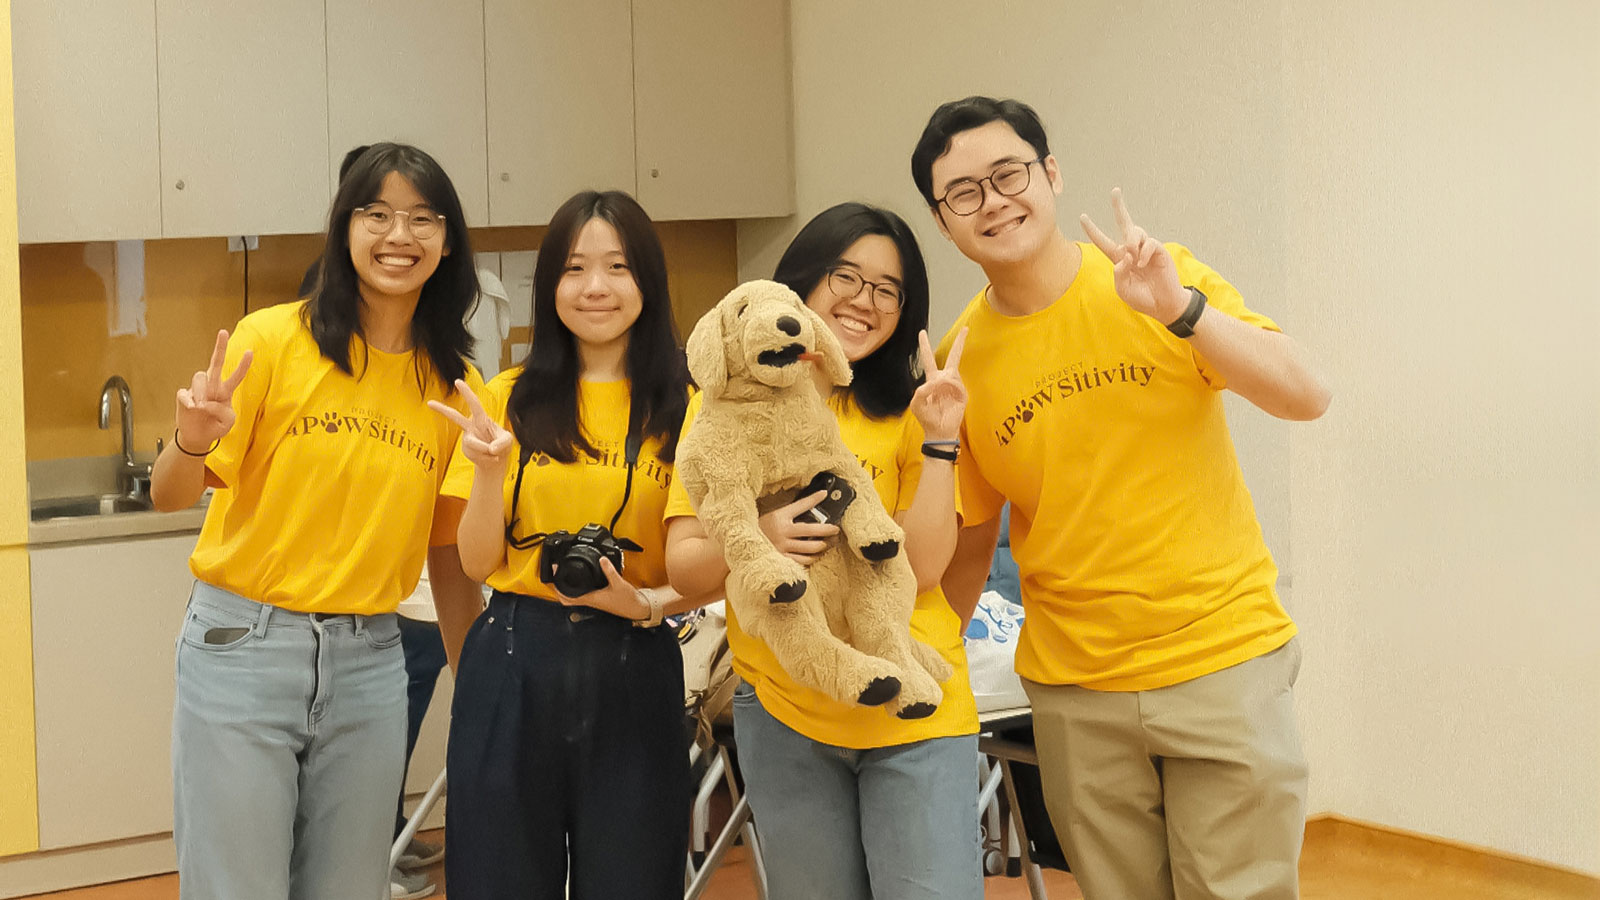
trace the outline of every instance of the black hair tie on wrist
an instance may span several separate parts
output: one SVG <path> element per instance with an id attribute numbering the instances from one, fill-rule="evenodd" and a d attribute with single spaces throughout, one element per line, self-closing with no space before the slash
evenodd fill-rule
<path id="1" fill-rule="evenodd" d="M 930 458 L 954 462 L 958 459 L 959 451 L 959 446 L 946 444 L 942 442 L 930 442 L 922 443 L 921 450 L 922 454 Z"/>
<path id="2" fill-rule="evenodd" d="M 203 452 L 194 452 L 187 449 L 181 444 L 178 437 L 179 433 L 175 427 L 172 445 L 185 455 L 196 458 L 203 458 L 207 456 L 220 445 L 220 438 L 213 442 L 207 450 Z"/>

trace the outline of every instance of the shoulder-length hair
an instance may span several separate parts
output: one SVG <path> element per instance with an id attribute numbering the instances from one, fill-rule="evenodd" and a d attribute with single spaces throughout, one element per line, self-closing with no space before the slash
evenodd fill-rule
<path id="1" fill-rule="evenodd" d="M 901 217 L 889 210 L 849 201 L 824 210 L 806 224 L 787 247 L 772 278 L 807 299 L 854 243 L 866 235 L 885 235 L 895 244 L 901 261 L 903 302 L 896 327 L 884 344 L 865 357 L 852 363 L 852 383 L 844 390 L 868 416 L 879 419 L 904 413 L 921 379 L 913 364 L 918 348 L 918 333 L 927 327 L 929 311 L 929 289 L 925 263 L 911 228 Z"/>
<path id="2" fill-rule="evenodd" d="M 360 282 L 351 258 L 349 231 L 353 211 L 378 200 L 385 177 L 392 172 L 402 176 L 445 221 L 445 254 L 423 287 L 411 324 L 412 346 L 420 351 L 416 356 L 418 383 L 423 389 L 430 373 L 440 379 L 446 392 L 453 390 L 454 380 L 464 377 L 473 342 L 464 322 L 478 296 L 478 281 L 465 218 L 456 189 L 440 165 L 426 152 L 406 144 L 380 143 L 368 147 L 348 168 L 332 201 L 318 277 L 309 295 L 303 316 L 323 355 L 346 374 L 354 374 L 351 358 L 352 335 L 365 338 L 360 317 Z"/>
<path id="3" fill-rule="evenodd" d="M 510 428 L 525 451 L 539 452 L 561 462 L 574 462 L 579 452 L 593 456 L 597 452 L 580 426 L 578 400 L 580 365 L 576 338 L 557 315 L 556 292 L 572 248 L 582 228 L 592 219 L 602 219 L 617 230 L 630 272 L 641 293 L 641 311 L 628 333 L 625 367 L 635 416 L 642 424 L 640 438 L 657 437 L 662 443 L 661 460 L 672 462 L 686 407 L 689 374 L 674 320 L 668 288 L 664 253 L 651 220 L 634 198 L 621 191 L 584 191 L 568 199 L 552 216 L 535 264 L 532 345 L 510 394 L 507 409 Z"/>

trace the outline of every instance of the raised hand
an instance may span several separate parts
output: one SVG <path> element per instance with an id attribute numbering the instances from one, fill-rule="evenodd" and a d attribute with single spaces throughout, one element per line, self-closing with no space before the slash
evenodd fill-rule
<path id="1" fill-rule="evenodd" d="M 801 566 L 810 566 L 827 547 L 827 540 L 840 532 L 838 526 L 807 521 L 795 521 L 797 517 L 816 506 L 827 496 L 826 491 L 816 491 L 762 515 L 757 522 L 763 533 L 778 551 Z"/>
<path id="2" fill-rule="evenodd" d="M 1080 215 L 1082 227 L 1093 243 L 1115 263 L 1115 287 L 1119 297 L 1132 308 L 1156 319 L 1165 325 L 1177 320 L 1186 310 L 1190 297 L 1180 280 L 1173 260 L 1163 244 L 1133 222 L 1123 201 L 1120 187 L 1112 190 L 1112 202 L 1122 236 L 1121 242 L 1114 242 L 1096 226 L 1087 214 Z"/>
<path id="3" fill-rule="evenodd" d="M 514 437 L 489 416 L 475 394 L 464 381 L 458 379 L 455 383 L 456 390 L 464 396 L 469 409 L 470 417 L 464 416 L 456 410 L 436 400 L 429 400 L 427 405 L 462 429 L 462 452 L 476 467 L 504 471 L 515 443 Z"/>
<path id="4" fill-rule="evenodd" d="M 957 440 L 967 400 L 967 393 L 960 376 L 959 365 L 968 329 L 962 328 L 953 341 L 943 369 L 938 366 L 926 331 L 919 332 L 919 352 L 925 379 L 915 392 L 908 407 L 923 428 L 927 440 Z"/>
<path id="5" fill-rule="evenodd" d="M 176 396 L 176 413 L 177 435 L 182 447 L 190 451 L 192 455 L 199 455 L 231 430 L 236 418 L 231 402 L 233 394 L 243 379 L 253 358 L 253 351 L 245 351 L 233 373 L 224 378 L 222 373 L 229 336 L 228 330 L 219 330 L 208 369 L 194 373 L 189 387 L 178 389 Z"/>

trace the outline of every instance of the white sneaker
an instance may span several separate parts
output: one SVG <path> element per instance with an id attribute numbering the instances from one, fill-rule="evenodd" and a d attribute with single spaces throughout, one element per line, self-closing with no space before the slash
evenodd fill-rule
<path id="1" fill-rule="evenodd" d="M 432 895 L 437 888 L 423 873 L 409 874 L 403 873 L 396 869 L 391 869 L 391 900 L 418 900 Z"/>

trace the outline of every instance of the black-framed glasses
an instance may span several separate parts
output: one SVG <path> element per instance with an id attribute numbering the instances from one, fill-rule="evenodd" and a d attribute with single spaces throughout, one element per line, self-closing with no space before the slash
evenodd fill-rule
<path id="1" fill-rule="evenodd" d="M 1031 178 L 1031 165 L 1044 162 L 1042 157 L 1030 160 L 1009 162 L 996 167 L 988 176 L 978 179 L 964 179 L 953 183 L 936 203 L 944 203 L 951 212 L 960 216 L 972 215 L 981 209 L 986 199 L 983 185 L 986 181 L 998 195 L 1009 197 L 1020 194 L 1029 187 Z"/>
<path id="2" fill-rule="evenodd" d="M 903 307 L 904 295 L 900 286 L 891 281 L 876 282 L 868 281 L 853 269 L 842 267 L 835 267 L 828 270 L 827 282 L 830 291 L 841 300 L 851 300 L 858 296 L 865 287 L 870 289 L 872 302 L 879 311 L 887 314 L 897 312 Z"/>
<path id="3" fill-rule="evenodd" d="M 443 226 L 445 216 L 429 209 L 423 208 L 410 211 L 397 211 L 383 203 L 376 203 L 354 209 L 352 215 L 364 225 L 369 233 L 377 235 L 387 234 L 392 228 L 396 218 L 402 218 L 411 235 L 419 241 L 425 241 L 436 235 Z"/>

